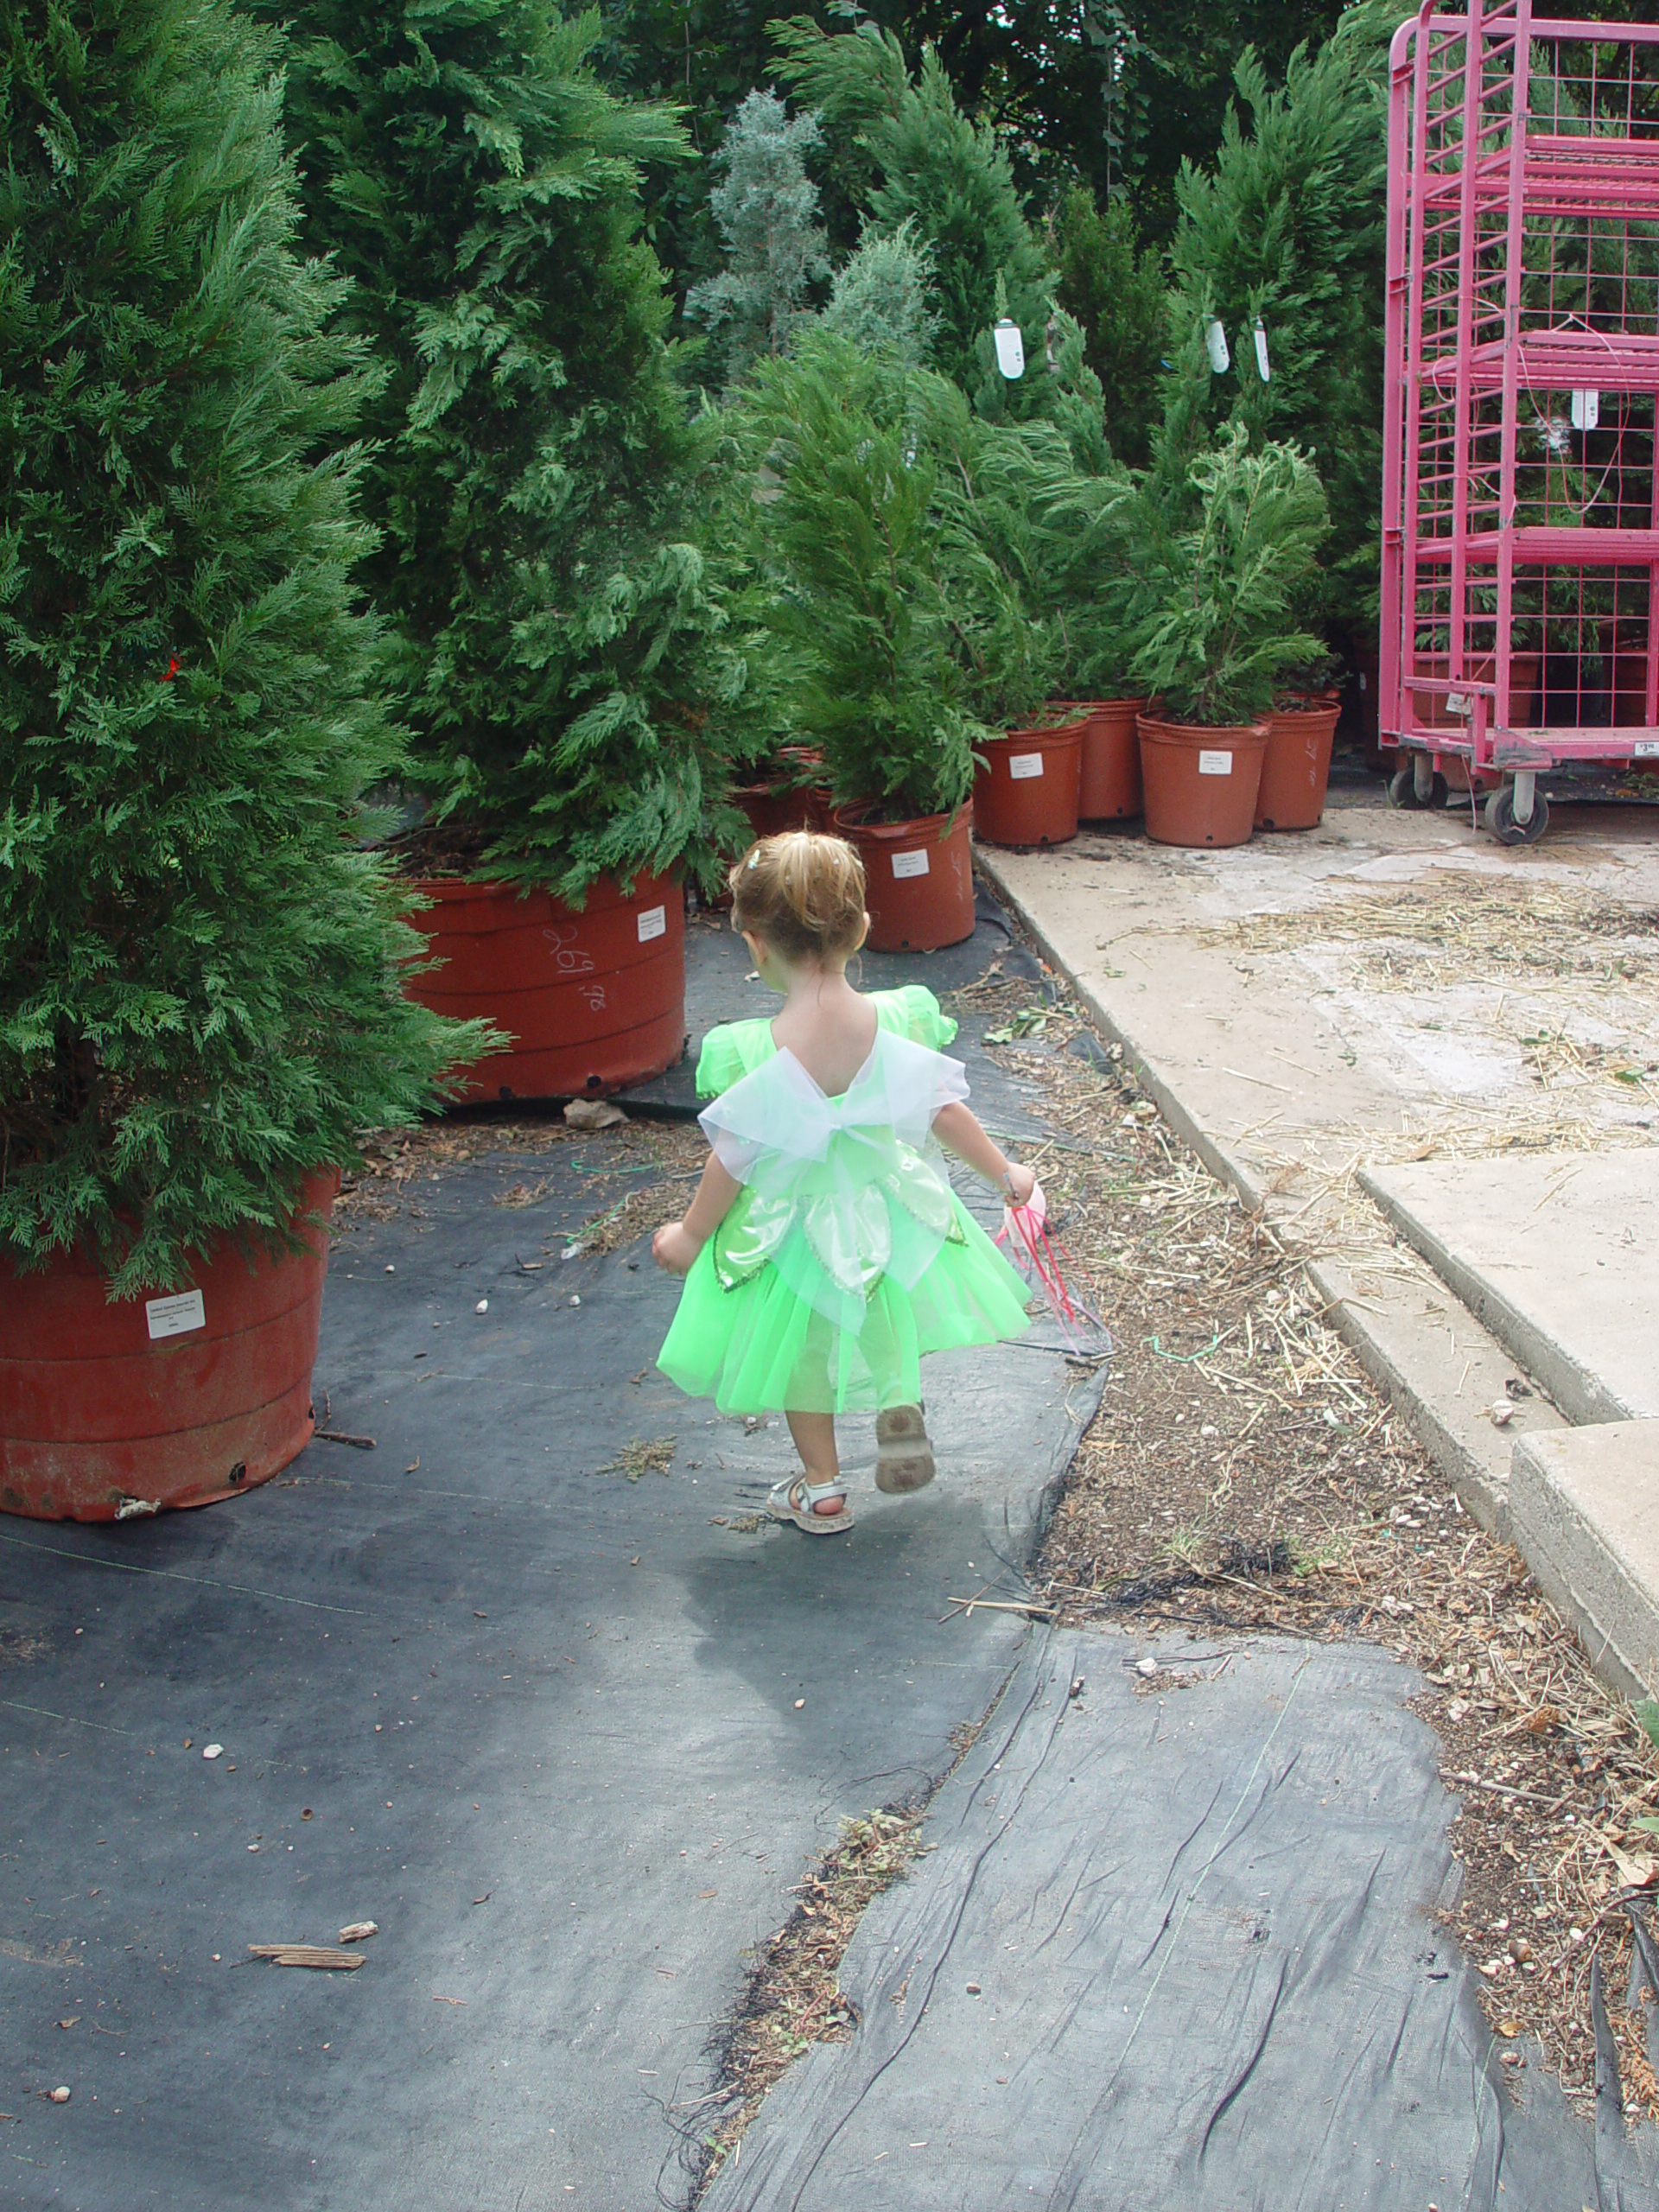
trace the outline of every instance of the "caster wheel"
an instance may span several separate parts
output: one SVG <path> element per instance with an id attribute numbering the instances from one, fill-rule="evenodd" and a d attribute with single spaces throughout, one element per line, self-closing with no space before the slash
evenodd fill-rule
<path id="1" fill-rule="evenodd" d="M 1515 820 L 1512 787 L 1506 784 L 1492 792 L 1486 801 L 1483 817 L 1485 828 L 1499 842 L 1510 847 L 1537 842 L 1548 829 L 1549 815 L 1547 798 L 1541 790 L 1535 791 L 1531 818 L 1524 824 Z"/>
<path id="2" fill-rule="evenodd" d="M 1405 810 L 1421 810 L 1430 808 L 1442 808 L 1447 804 L 1448 788 L 1445 776 L 1437 772 L 1433 774 L 1429 796 L 1422 797 L 1417 791 L 1413 766 L 1408 766 L 1398 770 L 1391 779 L 1388 787 L 1389 804 L 1395 808 Z"/>

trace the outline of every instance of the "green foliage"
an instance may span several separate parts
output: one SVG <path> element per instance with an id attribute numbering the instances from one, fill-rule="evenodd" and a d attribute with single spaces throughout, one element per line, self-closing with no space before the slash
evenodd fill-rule
<path id="1" fill-rule="evenodd" d="M 741 105 L 716 162 L 724 175 L 709 197 L 726 251 L 721 272 L 690 289 L 685 313 L 721 339 L 728 381 L 737 383 L 759 354 L 785 353 L 798 327 L 809 316 L 808 289 L 830 274 L 817 213 L 818 193 L 805 170 L 806 156 L 822 143 L 817 119 L 809 114 L 789 119 L 782 101 L 773 93 L 756 90 Z"/>
<path id="2" fill-rule="evenodd" d="M 989 734 L 972 710 L 971 693 L 993 685 L 997 653 L 1024 647 L 1005 580 L 965 522 L 955 458 L 977 430 L 961 393 L 944 378 L 862 351 L 832 334 L 812 334 L 791 360 L 763 364 L 741 400 L 738 426 L 747 467 L 759 494 L 750 504 L 758 587 L 798 735 L 821 746 L 837 801 L 869 804 L 878 817 L 897 820 L 947 812 L 967 797 L 974 777 L 973 747 Z"/>
<path id="3" fill-rule="evenodd" d="M 419 949 L 376 857 L 362 848 L 359 792 L 397 761 L 382 693 L 378 629 L 358 607 L 350 575 L 373 543 L 353 511 L 361 453 L 346 442 L 375 379 L 339 321 L 344 284 L 293 251 L 297 212 L 282 142 L 277 45 L 219 0 L 89 0 L 76 10 L 10 7 L 0 16 L 9 156 L 0 187 L 0 1249 L 26 1267 L 84 1238 L 127 1294 L 187 1280 L 187 1251 L 226 1230 L 282 1237 L 305 1172 L 353 1159 L 360 1127 L 413 1120 L 432 1096 L 435 1073 L 480 1041 L 404 1000 L 393 965 Z"/>
<path id="4" fill-rule="evenodd" d="M 578 899 L 597 872 L 715 865 L 726 715 L 743 675 L 724 643 L 727 614 L 696 544 L 686 497 L 700 450 L 671 372 L 662 271 L 640 236 L 640 167 L 681 158 L 685 142 L 667 111 L 619 102 L 598 83 L 589 62 L 598 19 L 566 17 L 548 0 L 266 0 L 295 27 L 289 94 L 309 245 L 357 279 L 351 312 L 387 375 L 369 424 L 378 442 L 366 481 L 369 509 L 385 537 L 365 575 L 400 638 L 416 774 L 440 818 L 484 833 L 483 873 L 551 887 Z"/>
<path id="5" fill-rule="evenodd" d="M 1387 45 L 1400 13 L 1391 0 L 1362 0 L 1317 54 L 1294 54 L 1282 89 L 1271 91 L 1260 58 L 1247 52 L 1235 75 L 1248 126 L 1230 105 L 1212 170 L 1184 169 L 1176 189 L 1181 214 L 1172 245 L 1172 327 L 1181 351 L 1166 393 L 1169 455 L 1178 461 L 1208 439 L 1228 416 L 1248 425 L 1255 439 L 1281 438 L 1299 442 L 1316 462 L 1327 486 L 1336 529 L 1325 593 L 1326 613 L 1359 618 L 1374 604 L 1378 560 Z M 1224 323 L 1233 357 L 1230 372 L 1212 378 L 1202 349 L 1201 328 L 1212 315 Z M 1271 380 L 1262 382 L 1250 326 L 1262 316 L 1270 353 Z"/>
<path id="6" fill-rule="evenodd" d="M 931 255 L 907 221 L 892 236 L 868 230 L 859 247 L 836 274 L 830 299 L 819 321 L 823 330 L 843 337 L 867 352 L 887 351 L 906 365 L 920 368 L 929 361 L 940 322 L 933 302 Z"/>
<path id="7" fill-rule="evenodd" d="M 1166 293 L 1159 256 L 1154 249 L 1137 250 L 1134 217 L 1126 200 L 1114 199 L 1103 212 L 1085 188 L 1073 187 L 1061 200 L 1057 219 L 1058 271 L 1056 299 L 1084 331 L 1086 362 L 1101 385 L 1106 432 L 1118 457 L 1134 466 L 1144 465 L 1148 457 L 1166 342 Z"/>
<path id="8" fill-rule="evenodd" d="M 827 35 L 808 17 L 777 25 L 780 76 L 820 112 L 827 137 L 844 150 L 842 180 L 875 231 L 893 236 L 908 223 L 931 251 L 940 325 L 934 356 L 941 371 L 971 390 L 982 382 L 976 344 L 1001 311 L 1020 322 L 1029 349 L 1039 350 L 1049 313 L 1051 278 L 1042 246 L 1027 223 L 1007 154 L 989 126 L 976 124 L 960 110 L 936 50 L 927 47 L 912 80 L 898 41 L 866 25 L 849 34 Z"/>
<path id="9" fill-rule="evenodd" d="M 1319 642 L 1295 627 L 1294 609 L 1329 528 L 1325 497 L 1315 471 L 1294 446 L 1271 443 L 1252 451 L 1247 429 L 1236 423 L 1189 465 L 1196 517 L 1190 526 L 1170 528 L 1150 489 L 1141 499 L 1141 542 L 1136 549 L 1132 669 L 1139 687 L 1159 696 L 1174 720 L 1223 727 L 1250 721 L 1270 707 L 1275 683 L 1284 673 L 1319 657 Z"/>

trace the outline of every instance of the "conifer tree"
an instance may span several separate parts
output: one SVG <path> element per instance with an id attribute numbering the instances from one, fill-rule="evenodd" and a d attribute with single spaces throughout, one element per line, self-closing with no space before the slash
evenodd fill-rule
<path id="1" fill-rule="evenodd" d="M 385 536 L 367 576 L 400 635 L 417 777 L 458 836 L 455 851 L 495 876 L 548 885 L 577 899 L 599 872 L 711 865 L 721 771 L 720 709 L 742 678 L 685 503 L 699 451 L 663 340 L 670 309 L 659 265 L 641 236 L 640 166 L 683 158 L 684 137 L 666 108 L 622 103 L 599 84 L 588 59 L 601 27 L 543 0 L 261 0 L 294 28 L 289 99 L 310 245 L 357 280 L 351 309 L 387 378 L 370 425 L 379 444 L 368 476 L 369 510 Z"/>
<path id="2" fill-rule="evenodd" d="M 806 172 L 806 156 L 820 144 L 818 124 L 810 113 L 791 119 L 777 94 L 756 90 L 747 97 L 736 113 L 718 160 L 724 172 L 709 200 L 724 245 L 726 266 L 718 275 L 692 288 L 686 299 L 687 317 L 707 326 L 721 345 L 728 382 L 735 384 L 760 354 L 785 353 L 794 332 L 810 315 L 809 289 L 830 274 L 816 186 Z"/>
<path id="3" fill-rule="evenodd" d="M 931 251 L 940 328 L 934 353 L 938 368 L 973 393 L 984 387 L 985 370 L 977 343 L 1001 312 L 1020 323 L 1028 353 L 1040 353 L 1050 311 L 1052 277 L 1041 244 L 1026 218 L 1008 156 L 989 126 L 977 126 L 960 110 L 936 50 L 925 48 L 918 75 L 911 79 L 897 38 L 867 23 L 850 34 L 826 35 L 810 18 L 798 17 L 777 26 L 781 76 L 817 111 L 829 140 L 842 149 L 841 178 L 876 231 L 893 236 L 908 222 Z"/>
<path id="4" fill-rule="evenodd" d="M 1293 439 L 1307 453 L 1325 481 L 1334 524 L 1326 590 L 1328 612 L 1357 615 L 1375 597 L 1381 463 L 1382 279 L 1387 45 L 1400 13 L 1390 0 L 1361 0 L 1315 54 L 1298 49 L 1281 89 L 1270 90 L 1259 58 L 1247 51 L 1235 73 L 1241 109 L 1230 106 L 1212 168 L 1184 168 L 1176 189 L 1181 213 L 1171 249 L 1175 367 L 1166 387 L 1166 459 L 1179 470 L 1230 416 L 1249 426 L 1254 439 Z M 1223 322 L 1232 357 L 1230 371 L 1212 377 L 1203 347 L 1201 328 L 1211 316 Z M 1271 377 L 1261 378 L 1252 335 L 1255 318 L 1262 318 Z"/>
<path id="5" fill-rule="evenodd" d="M 868 228 L 856 250 L 836 273 L 830 301 L 819 320 L 823 331 L 843 337 L 867 352 L 885 351 L 909 367 L 921 367 L 929 364 L 940 321 L 933 302 L 931 254 L 917 238 L 908 220 L 890 236 Z"/>
<path id="6" fill-rule="evenodd" d="M 468 1040 L 401 996 L 392 964 L 418 949 L 378 861 L 363 846 L 359 794 L 397 757 L 377 672 L 380 641 L 349 580 L 372 543 L 353 507 L 361 454 L 347 442 L 373 378 L 339 322 L 344 283 L 294 251 L 297 210 L 282 137 L 278 44 L 219 0 L 91 0 L 0 7 L 8 160 L 0 178 L 0 1253 L 26 1267 L 84 1238 L 126 1295 L 181 1280 L 186 1252 L 227 1230 L 283 1236 L 306 1171 L 352 1160 L 360 1127 L 413 1119 Z"/>

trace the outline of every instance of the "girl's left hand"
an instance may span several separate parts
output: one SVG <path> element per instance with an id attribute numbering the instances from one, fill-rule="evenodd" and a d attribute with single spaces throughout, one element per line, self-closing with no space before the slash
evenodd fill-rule
<path id="1" fill-rule="evenodd" d="M 665 1271 L 682 1277 L 688 1274 L 701 1249 L 701 1243 L 690 1234 L 683 1222 L 676 1222 L 659 1228 L 653 1236 L 652 1250 L 654 1262 Z"/>

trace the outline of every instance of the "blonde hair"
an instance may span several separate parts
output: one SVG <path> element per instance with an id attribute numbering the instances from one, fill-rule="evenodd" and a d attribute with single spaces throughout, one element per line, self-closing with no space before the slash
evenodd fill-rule
<path id="1" fill-rule="evenodd" d="M 740 928 L 762 938 L 788 962 L 848 958 L 861 944 L 865 928 L 866 879 L 863 866 L 855 849 L 843 839 L 802 829 L 758 840 L 735 865 L 729 877 L 734 920 Z"/>

